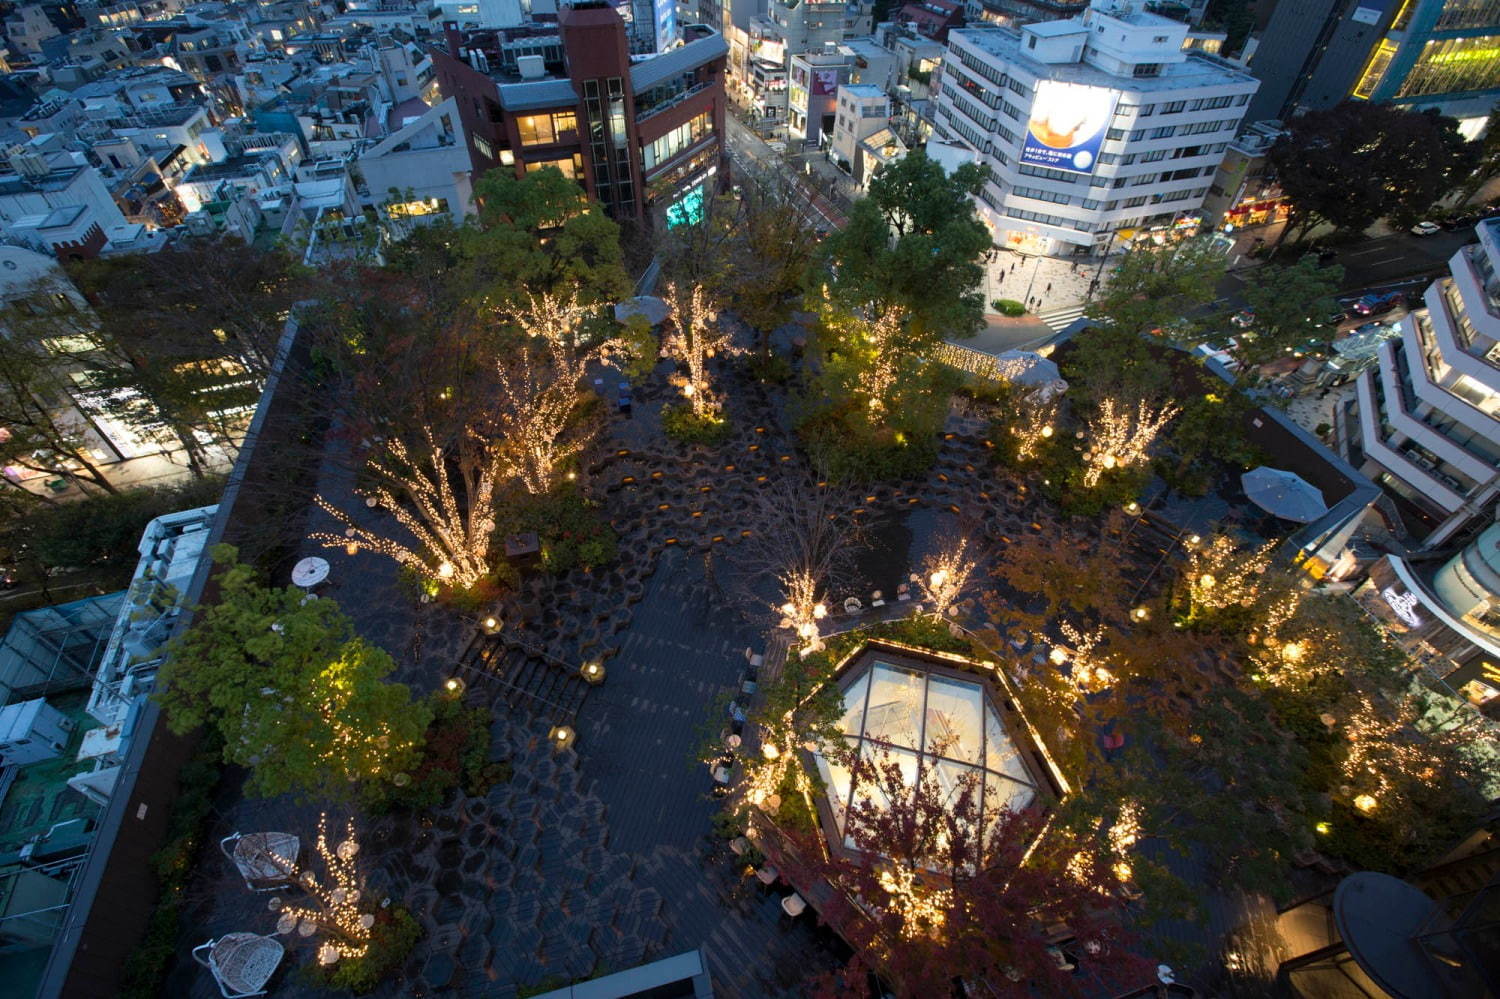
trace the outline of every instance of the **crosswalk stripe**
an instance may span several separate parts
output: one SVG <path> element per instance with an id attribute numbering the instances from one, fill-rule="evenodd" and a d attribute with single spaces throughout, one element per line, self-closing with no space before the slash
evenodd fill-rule
<path id="1" fill-rule="evenodd" d="M 1086 306 L 1080 305 L 1047 310 L 1038 313 L 1037 318 L 1058 333 L 1074 321 L 1083 316 Z"/>

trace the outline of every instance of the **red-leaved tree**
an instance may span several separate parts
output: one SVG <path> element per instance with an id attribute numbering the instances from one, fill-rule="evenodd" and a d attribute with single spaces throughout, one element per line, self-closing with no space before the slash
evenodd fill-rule
<path id="1" fill-rule="evenodd" d="M 816 980 L 813 994 L 828 998 L 866 996 L 870 974 L 876 974 L 902 996 L 946 997 L 951 995 L 1060 996 L 1093 994 L 1149 981 L 1152 964 L 1132 952 L 1118 918 L 1121 892 L 1107 841 L 1085 841 L 1048 825 L 1040 808 L 1014 808 L 985 786 L 978 770 L 955 776 L 929 764 L 918 768 L 915 779 L 886 751 L 873 756 L 843 753 L 837 763 L 849 770 L 855 791 L 844 820 L 845 848 L 833 848 L 819 835 L 778 830 L 764 845 L 787 879 L 805 894 L 820 918 L 849 942 L 856 955 L 841 973 Z"/>

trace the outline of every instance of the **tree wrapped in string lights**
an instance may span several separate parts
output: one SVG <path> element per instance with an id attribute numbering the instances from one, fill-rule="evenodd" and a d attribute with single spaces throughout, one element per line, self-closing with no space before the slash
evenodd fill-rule
<path id="1" fill-rule="evenodd" d="M 335 845 L 329 841 L 326 814 L 320 816 L 316 852 L 326 873 L 321 877 L 309 867 L 288 872 L 290 880 L 305 892 L 306 904 L 285 904 L 281 898 L 272 898 L 268 906 L 278 914 L 278 933 L 310 936 L 321 932 L 324 936 L 317 952 L 319 964 L 327 966 L 342 960 L 363 957 L 368 951 L 375 920 L 373 900 L 367 896 L 356 859 L 360 851 L 353 820 L 348 820 L 344 838 Z"/>
<path id="2" fill-rule="evenodd" d="M 389 512 L 410 536 L 411 541 L 396 541 L 355 522 L 352 517 L 319 495 L 317 505 L 346 528 L 342 535 L 318 531 L 311 536 L 326 546 L 376 551 L 432 583 L 469 589 L 491 573 L 489 554 L 495 528 L 494 495 L 507 459 L 499 441 L 469 430 L 455 448 L 459 482 L 450 470 L 449 451 L 439 444 L 430 426 L 423 425 L 420 452 L 415 454 L 397 437 L 375 446 L 364 468 L 378 483 L 367 490 L 356 490 L 356 494 Z"/>
<path id="3" fill-rule="evenodd" d="M 877 316 L 873 321 L 859 321 L 856 336 L 867 358 L 859 373 L 859 389 L 867 398 L 867 404 L 872 416 L 878 417 L 889 408 L 892 389 L 896 386 L 904 357 L 900 345 L 906 316 L 904 310 L 892 308 Z"/>
<path id="4" fill-rule="evenodd" d="M 1099 652 L 1108 631 L 1102 624 L 1085 633 L 1066 620 L 1059 623 L 1059 630 L 1067 647 L 1058 646 L 1053 648 L 1049 658 L 1054 665 L 1070 664 L 1070 677 L 1080 694 L 1096 693 L 1110 687 L 1116 680 L 1115 674 L 1109 667 L 1109 658 Z"/>
<path id="5" fill-rule="evenodd" d="M 818 982 L 817 994 L 844 997 L 868 995 L 868 974 L 877 973 L 903 996 L 948 996 L 955 980 L 983 982 L 995 996 L 1086 995 L 1085 981 L 1123 980 L 1146 971 L 1146 962 L 1133 956 L 1118 922 L 1120 886 L 1100 847 L 1047 824 L 1039 809 L 1012 809 L 975 774 L 946 775 L 927 765 L 910 774 L 885 750 L 872 753 L 843 752 L 839 761 L 857 789 L 842 829 L 850 850 L 828 850 L 819 830 L 809 834 L 782 829 L 780 837 L 763 843 L 770 859 L 793 885 L 829 884 L 833 889 L 820 900 L 819 917 L 854 947 L 855 955 L 843 974 Z M 1050 932 L 1060 924 L 1071 932 L 1070 954 L 1088 974 L 1074 975 L 1060 966 Z"/>
<path id="6" fill-rule="evenodd" d="M 663 353 L 687 365 L 688 372 L 682 389 L 694 417 L 702 420 L 715 418 L 719 410 L 719 403 L 708 376 L 706 361 L 718 354 L 737 353 L 730 336 L 717 328 L 718 314 L 699 285 L 685 286 L 674 283 L 668 286 L 668 299 L 672 305 L 676 329 L 664 339 Z"/>
<path id="7" fill-rule="evenodd" d="M 1134 413 L 1124 410 L 1111 397 L 1100 401 L 1097 413 L 1088 421 L 1087 434 L 1089 449 L 1085 454 L 1084 487 L 1092 489 L 1108 471 L 1132 467 L 1143 462 L 1150 448 L 1166 425 L 1181 412 L 1180 408 L 1170 403 L 1155 409 L 1147 400 L 1141 400 Z"/>
<path id="8" fill-rule="evenodd" d="M 979 560 L 977 553 L 971 550 L 969 536 L 961 534 L 945 539 L 934 552 L 924 559 L 923 570 L 918 579 L 918 584 L 934 615 L 940 618 L 955 611 L 954 605 L 977 568 Z"/>
<path id="9" fill-rule="evenodd" d="M 1248 549 L 1243 548 L 1230 537 L 1220 534 L 1189 548 L 1181 577 L 1189 608 L 1183 624 L 1219 624 L 1237 628 L 1264 597 L 1275 541 Z"/>
<path id="10" fill-rule="evenodd" d="M 500 394 L 493 414 L 508 472 L 516 476 L 530 495 L 546 495 L 560 480 L 564 462 L 586 447 L 596 426 L 579 426 L 576 418 L 587 392 L 582 386 L 584 363 L 559 341 L 549 339 L 525 343 L 497 361 L 496 372 Z"/>

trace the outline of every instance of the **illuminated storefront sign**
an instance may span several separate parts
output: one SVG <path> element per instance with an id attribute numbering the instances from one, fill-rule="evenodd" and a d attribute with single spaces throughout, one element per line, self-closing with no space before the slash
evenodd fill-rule
<path id="1" fill-rule="evenodd" d="M 1117 96 L 1115 91 L 1048 80 L 1038 83 L 1020 159 L 1025 164 L 1076 173 L 1091 174 L 1097 162 L 1100 149 L 1114 112 Z"/>
<path id="2" fill-rule="evenodd" d="M 1411 627 L 1415 628 L 1422 626 L 1422 620 L 1415 610 L 1418 603 L 1418 597 L 1412 593 L 1399 591 L 1394 587 L 1387 587 L 1381 590 L 1381 596 L 1394 613 L 1405 623 Z"/>

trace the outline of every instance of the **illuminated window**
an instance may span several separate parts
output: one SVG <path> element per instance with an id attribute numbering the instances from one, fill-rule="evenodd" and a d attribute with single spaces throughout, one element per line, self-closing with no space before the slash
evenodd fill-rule
<path id="1" fill-rule="evenodd" d="M 1397 97 L 1411 97 L 1469 91 L 1481 91 L 1500 87 L 1500 36 L 1430 40 L 1425 44 L 1417 61 L 1403 82 Z"/>
<path id="2" fill-rule="evenodd" d="M 445 198 L 429 198 L 391 204 L 386 209 L 388 217 L 394 219 L 423 217 L 448 212 L 448 204 Z"/>
<path id="3" fill-rule="evenodd" d="M 557 112 L 559 113 L 524 116 L 517 118 L 517 127 L 523 146 L 550 144 L 572 140 L 575 136 L 577 127 L 575 114 L 571 112 Z"/>
<path id="4" fill-rule="evenodd" d="M 643 160 L 645 169 L 650 169 L 669 160 L 694 144 L 712 131 L 712 123 L 710 113 L 704 112 L 647 145 L 643 151 Z"/>
<path id="5" fill-rule="evenodd" d="M 557 169 L 568 179 L 577 180 L 582 177 L 582 159 L 581 154 L 574 154 L 573 156 L 551 160 L 547 160 L 525 163 L 525 169 L 527 173 L 532 173 L 545 168 L 552 167 Z"/>
<path id="6" fill-rule="evenodd" d="M 1387 38 L 1382 40 L 1373 51 L 1367 64 L 1352 92 L 1353 96 L 1362 99 L 1369 99 L 1383 78 L 1397 49 L 1396 45 Z"/>

